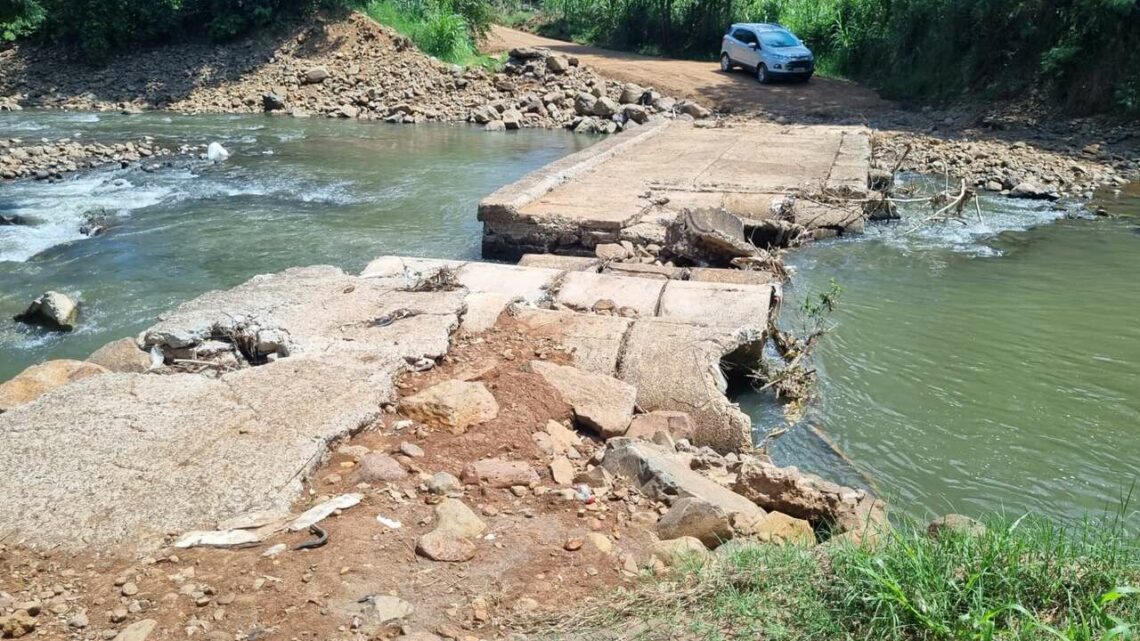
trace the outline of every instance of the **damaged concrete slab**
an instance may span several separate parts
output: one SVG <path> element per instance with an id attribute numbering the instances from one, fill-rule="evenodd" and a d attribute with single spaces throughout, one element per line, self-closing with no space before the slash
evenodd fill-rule
<path id="1" fill-rule="evenodd" d="M 562 253 L 587 255 L 601 242 L 660 242 L 665 223 L 685 209 L 722 209 L 750 223 L 777 218 L 799 224 L 820 235 L 862 230 L 862 208 L 841 203 L 841 198 L 857 200 L 866 196 L 871 152 L 869 130 L 857 127 L 809 127 L 754 123 L 718 128 L 702 127 L 680 120 L 648 126 L 613 138 L 625 141 L 588 149 L 542 169 L 484 199 L 479 208 L 479 219 L 484 223 L 483 256 L 517 259 L 524 253 Z"/>

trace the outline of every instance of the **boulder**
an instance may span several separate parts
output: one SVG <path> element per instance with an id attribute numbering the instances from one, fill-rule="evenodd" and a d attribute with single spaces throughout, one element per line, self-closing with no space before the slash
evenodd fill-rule
<path id="1" fill-rule="evenodd" d="M 487 525 L 465 504 L 461 501 L 456 499 L 444 499 L 435 508 L 437 523 L 436 529 L 448 532 L 464 538 L 475 538 L 484 534 L 487 529 Z"/>
<path id="2" fill-rule="evenodd" d="M 736 519 L 732 525 L 738 536 L 753 537 L 765 543 L 807 545 L 815 545 L 817 541 L 812 525 L 808 521 L 795 518 L 780 512 L 770 512 L 760 520 Z"/>
<path id="3" fill-rule="evenodd" d="M 430 493 L 438 495 L 442 495 L 457 491 L 462 488 L 462 484 L 460 480 L 450 473 L 441 471 L 433 475 L 426 481 L 425 485 Z"/>
<path id="4" fill-rule="evenodd" d="M 431 560 L 443 562 L 463 562 L 471 560 L 475 555 L 477 550 L 475 545 L 469 540 L 451 532 L 436 529 L 418 538 L 416 549 L 417 553 Z"/>
<path id="5" fill-rule="evenodd" d="M 608 440 L 601 466 L 613 475 L 625 478 L 651 499 L 668 502 L 687 497 L 695 498 L 712 504 L 724 512 L 731 519 L 740 517 L 761 518 L 767 513 L 763 509 L 739 494 L 733 492 L 691 469 L 688 464 L 674 453 L 652 443 L 625 438 Z"/>
<path id="6" fill-rule="evenodd" d="M 51 390 L 85 378 L 108 373 L 108 369 L 93 363 L 71 360 L 54 360 L 29 367 L 16 376 L 0 385 L 0 412 L 5 412 L 16 406 L 31 402 Z"/>
<path id="7" fill-rule="evenodd" d="M 551 447 L 551 454 L 566 454 L 571 450 L 575 450 L 582 445 L 582 439 L 575 431 L 566 427 L 556 421 L 551 420 L 547 422 L 544 431 L 548 436 Z"/>
<path id="8" fill-rule="evenodd" d="M 467 465 L 464 470 L 462 478 L 465 483 L 476 485 L 483 485 L 496 488 L 505 488 L 513 486 L 528 486 L 539 481 L 538 475 L 531 465 L 522 461 L 508 461 L 500 459 L 484 459 Z"/>
<path id="9" fill-rule="evenodd" d="M 532 361 L 529 367 L 558 392 L 565 402 L 571 406 L 576 420 L 585 427 L 594 431 L 604 438 L 610 438 L 624 434 L 628 427 L 632 416 L 637 392 L 634 387 L 613 377 L 583 371 L 576 368 L 542 361 Z"/>
<path id="10" fill-rule="evenodd" d="M 803 473 L 795 467 L 780 467 L 768 462 L 750 457 L 740 464 L 733 490 L 767 510 L 775 511 L 816 524 L 829 524 L 836 533 L 876 530 L 886 525 L 885 505 L 865 490 L 849 488 L 825 480 L 815 475 Z"/>
<path id="11" fill-rule="evenodd" d="M 550 55 L 549 50 L 535 47 L 517 47 L 509 50 L 509 57 L 523 61 L 542 59 Z"/>
<path id="12" fill-rule="evenodd" d="M 954 513 L 938 517 L 929 522 L 926 530 L 929 537 L 936 540 L 947 534 L 966 537 L 974 537 L 983 536 L 986 532 L 986 526 L 981 522 L 966 516 Z"/>
<path id="13" fill-rule="evenodd" d="M 331 75 L 327 68 L 323 66 L 318 66 L 308 69 L 303 76 L 303 84 L 319 84 L 331 77 Z"/>
<path id="14" fill-rule="evenodd" d="M 19 610 L 7 616 L 0 616 L 0 637 L 5 638 L 20 638 L 33 633 L 37 626 L 37 620 L 26 611 Z"/>
<path id="15" fill-rule="evenodd" d="M 523 116 L 517 109 L 508 109 L 501 114 L 501 119 L 504 125 L 507 130 L 519 130 L 522 126 Z"/>
<path id="16" fill-rule="evenodd" d="M 712 555 L 701 541 L 692 537 L 682 537 L 658 542 L 651 546 L 650 555 L 659 560 L 667 567 L 672 567 L 692 559 L 697 560 L 702 563 L 711 560 Z"/>
<path id="17" fill-rule="evenodd" d="M 626 104 L 622 106 L 622 112 L 627 119 L 638 124 L 643 124 L 649 121 L 649 113 L 644 106 L 633 104 Z"/>
<path id="18" fill-rule="evenodd" d="M 589 93 L 583 92 L 579 92 L 575 98 L 574 107 L 577 114 L 581 116 L 586 116 L 593 115 L 595 106 L 598 100 L 596 97 Z"/>
<path id="19" fill-rule="evenodd" d="M 594 101 L 591 114 L 601 118 L 610 118 L 616 114 L 621 112 L 621 107 L 616 101 L 604 96 Z"/>
<path id="20" fill-rule="evenodd" d="M 571 484 L 574 479 L 574 466 L 565 456 L 556 456 L 549 465 L 552 478 L 556 484 L 565 486 Z"/>
<path id="21" fill-rule="evenodd" d="M 453 434 L 464 434 L 470 426 L 477 425 L 498 417 L 499 406 L 493 396 L 482 383 L 451 380 L 438 384 L 412 396 L 401 400 L 400 409 L 407 417 L 426 423 L 438 424 L 449 428 Z"/>
<path id="22" fill-rule="evenodd" d="M 372 483 L 382 483 L 400 480 L 408 477 L 408 472 L 393 458 L 387 455 L 375 452 L 371 452 L 361 457 L 355 475 L 357 482 Z"/>
<path id="23" fill-rule="evenodd" d="M 628 83 L 623 85 L 619 100 L 625 104 L 638 104 L 642 103 L 642 99 L 646 92 L 645 88 L 633 83 Z"/>
<path id="24" fill-rule="evenodd" d="M 267 93 L 262 96 L 262 106 L 264 111 L 269 112 L 283 110 L 287 109 L 284 97 L 273 93 Z"/>
<path id="25" fill-rule="evenodd" d="M 675 411 L 656 411 L 635 416 L 632 420 L 625 436 L 645 440 L 653 440 L 655 435 L 662 431 L 675 441 L 685 439 L 691 442 L 694 438 L 695 428 L 692 420 L 688 413 Z"/>
<path id="26" fill-rule="evenodd" d="M 702 119 L 710 117 L 712 113 L 711 111 L 695 102 L 689 100 L 685 100 L 678 104 L 676 108 L 680 113 L 688 115 L 695 119 Z"/>
<path id="27" fill-rule="evenodd" d="M 1015 198 L 1048 200 L 1055 201 L 1061 197 L 1054 190 L 1045 187 L 1034 181 L 1024 181 L 1014 186 L 1009 192 L 1009 196 Z"/>
<path id="28" fill-rule="evenodd" d="M 605 261 L 622 260 L 630 256 L 628 250 L 623 246 L 617 243 L 599 243 L 595 248 L 595 256 L 599 259 Z"/>
<path id="29" fill-rule="evenodd" d="M 729 515 L 722 509 L 704 500 L 693 498 L 683 498 L 676 501 L 657 523 L 658 536 L 664 540 L 691 537 L 699 540 L 707 547 L 712 549 L 733 538 L 734 534 Z"/>
<path id="30" fill-rule="evenodd" d="M 109 343 L 92 353 L 86 360 L 90 363 L 98 365 L 112 372 L 123 373 L 142 373 L 148 371 L 151 366 L 151 358 L 148 352 L 142 350 L 134 338 L 123 338 Z"/>
<path id="31" fill-rule="evenodd" d="M 24 312 L 14 317 L 14 320 L 27 324 L 42 326 L 51 330 L 70 331 L 75 328 L 78 317 L 78 303 L 68 296 L 57 291 L 48 291 L 32 302 Z"/>
<path id="32" fill-rule="evenodd" d="M 569 70 L 570 66 L 569 60 L 566 57 L 558 55 L 553 55 L 546 58 L 546 66 L 549 71 L 556 74 L 564 74 Z"/>

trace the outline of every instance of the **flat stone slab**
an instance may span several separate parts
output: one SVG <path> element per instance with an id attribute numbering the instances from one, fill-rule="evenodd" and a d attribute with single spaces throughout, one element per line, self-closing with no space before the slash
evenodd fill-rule
<path id="1" fill-rule="evenodd" d="M 656 315 L 657 305 L 664 287 L 664 282 L 638 278 L 629 278 L 615 275 L 586 272 L 569 272 L 564 277 L 556 296 L 557 302 L 572 309 L 583 311 L 593 310 L 601 301 L 609 301 L 615 309 L 627 308 L 633 310 L 639 317 L 650 317 Z"/>
<path id="2" fill-rule="evenodd" d="M 762 220 L 773 216 L 772 200 L 788 193 L 826 191 L 856 198 L 865 197 L 870 166 L 870 133 L 864 127 L 790 126 L 757 123 L 741 124 L 722 129 L 701 127 L 677 120 L 612 137 L 605 146 L 592 147 L 535 172 L 487 197 L 480 205 L 479 218 L 484 224 L 483 256 L 517 258 L 525 253 L 591 254 L 594 245 L 626 239 L 639 243 L 655 237 L 661 220 L 672 218 L 683 209 L 722 208 L 744 219 Z M 793 220 L 813 230 L 862 230 L 862 218 L 844 207 L 826 215 L 821 207 L 802 207 L 798 201 L 792 209 Z"/>

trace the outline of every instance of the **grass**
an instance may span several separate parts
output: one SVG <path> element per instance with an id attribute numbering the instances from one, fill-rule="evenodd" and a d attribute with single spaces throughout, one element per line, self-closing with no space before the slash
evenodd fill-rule
<path id="1" fill-rule="evenodd" d="M 565 631 L 622 630 L 623 638 L 793 641 L 871 640 L 904 641 L 1129 641 L 1140 638 L 1140 557 L 1135 536 L 1127 533 L 1122 520 L 1082 523 L 1065 529 L 1042 519 L 1024 518 L 1014 521 L 991 519 L 983 536 L 949 533 L 933 540 L 915 523 L 904 524 L 886 535 L 877 546 L 831 545 L 809 548 L 730 543 L 707 564 L 692 559 L 670 575 L 648 579 L 636 589 L 619 591 L 538 629 L 540 636 L 555 637 Z"/>
<path id="2" fill-rule="evenodd" d="M 361 10 L 374 20 L 392 28 L 411 39 L 420 50 L 445 62 L 462 66 L 481 66 L 494 70 L 503 63 L 500 59 L 479 53 L 463 16 L 448 10 L 446 3 L 408 3 L 397 0 L 371 0 L 362 6 Z"/>

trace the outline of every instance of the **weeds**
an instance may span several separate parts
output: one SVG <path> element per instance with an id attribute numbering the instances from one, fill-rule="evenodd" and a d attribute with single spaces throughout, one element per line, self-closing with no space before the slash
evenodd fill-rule
<path id="1" fill-rule="evenodd" d="M 1140 636 L 1140 559 L 1134 535 L 1128 535 L 1121 520 L 1110 522 L 1087 521 L 1068 528 L 1028 516 L 1017 520 L 991 519 L 984 535 L 945 531 L 933 539 L 916 523 L 904 523 L 872 548 L 839 543 L 812 548 L 731 542 L 722 547 L 710 562 L 693 561 L 667 575 L 646 580 L 634 590 L 624 590 L 584 603 L 572 616 L 529 621 L 528 630 L 543 638 L 556 638 L 570 631 L 586 635 L 595 630 L 618 630 L 622 639 L 796 640 L 809 641 L 871 640 L 910 641 L 1127 641 Z"/>

